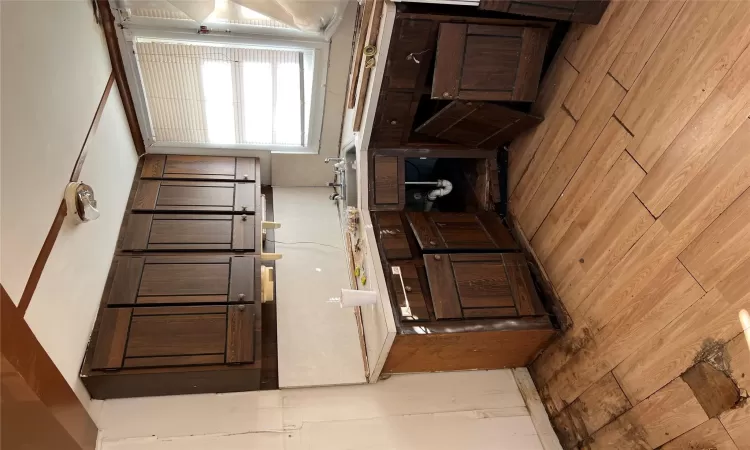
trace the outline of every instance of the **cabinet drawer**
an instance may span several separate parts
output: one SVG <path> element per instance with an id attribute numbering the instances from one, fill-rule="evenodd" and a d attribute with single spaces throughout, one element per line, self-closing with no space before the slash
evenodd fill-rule
<path id="1" fill-rule="evenodd" d="M 422 212 L 408 212 L 407 217 L 420 247 L 423 251 L 438 250 L 460 251 L 471 250 L 483 250 L 491 252 L 517 250 L 517 245 L 496 214 L 492 212 L 478 213 Z"/>
<path id="2" fill-rule="evenodd" d="M 387 91 L 380 94 L 377 110 L 377 114 L 374 126 L 372 132 L 372 145 L 379 147 L 398 147 L 404 140 L 411 128 L 413 114 L 411 110 L 413 99 L 413 93 L 395 92 L 389 92 Z"/>
<path id="3" fill-rule="evenodd" d="M 131 214 L 125 227 L 122 247 L 124 251 L 153 250 L 165 251 L 174 250 L 219 250 L 256 251 L 256 231 L 260 229 L 259 215 L 201 215 L 179 214 Z"/>
<path id="4" fill-rule="evenodd" d="M 230 302 L 258 302 L 260 294 L 260 266 L 255 256 L 201 255 L 186 254 L 178 256 L 119 256 L 114 259 L 111 271 L 111 282 L 105 295 L 107 306 L 206 304 L 218 304 Z"/>
<path id="5" fill-rule="evenodd" d="M 521 1 L 515 0 L 480 0 L 478 9 L 503 12 L 527 16 L 592 24 L 598 24 L 608 5 L 610 0 L 525 0 Z"/>
<path id="6" fill-rule="evenodd" d="M 167 212 L 183 211 L 192 212 L 224 212 L 254 214 L 256 206 L 257 184 L 252 182 L 244 183 L 234 183 L 201 181 L 140 180 L 132 206 L 132 211 Z"/>
<path id="7" fill-rule="evenodd" d="M 424 77 L 434 55 L 436 35 L 436 22 L 425 20 L 399 19 L 394 25 L 392 40 L 395 45 L 391 45 L 388 56 L 383 87 L 387 89 L 415 89 L 421 87 L 420 78 Z"/>
<path id="8" fill-rule="evenodd" d="M 373 171 L 374 189 L 371 191 L 373 196 L 372 201 L 374 207 L 384 209 L 399 209 L 403 206 L 404 192 L 404 164 L 402 158 L 394 156 L 373 156 Z"/>
<path id="9" fill-rule="evenodd" d="M 106 308 L 102 310 L 90 368 L 97 370 L 116 370 L 126 368 L 156 367 L 235 363 L 254 363 L 256 356 L 256 349 L 260 336 L 260 305 L 234 305 L 230 306 L 200 306 L 121 308 Z"/>
<path id="10" fill-rule="evenodd" d="M 396 299 L 402 319 L 409 321 L 430 321 L 430 316 L 427 304 L 430 302 L 429 297 L 429 290 L 425 284 L 426 280 L 423 267 L 418 267 L 414 262 L 399 262 L 391 265 L 391 277 Z M 406 307 L 408 304 L 411 315 L 404 315 L 401 308 Z M 400 272 L 400 277 L 399 274 L 393 272 Z"/>
<path id="11" fill-rule="evenodd" d="M 405 227 L 399 212 L 388 212 L 382 211 L 373 213 L 376 225 L 376 232 L 384 251 L 386 259 L 390 260 L 403 259 L 411 259 L 413 256 L 408 242 L 406 233 L 410 231 Z"/>
<path id="12" fill-rule="evenodd" d="M 528 267 L 522 254 L 516 253 L 486 254 L 473 254 L 452 253 L 448 254 L 428 254 L 423 256 L 436 319 L 486 318 L 545 315 L 544 309 L 534 287 Z"/>
<path id="13" fill-rule="evenodd" d="M 218 156 L 165 155 L 146 155 L 141 173 L 141 178 L 174 179 L 194 179 L 235 181 L 259 181 L 259 166 L 257 158 L 241 158 Z"/>

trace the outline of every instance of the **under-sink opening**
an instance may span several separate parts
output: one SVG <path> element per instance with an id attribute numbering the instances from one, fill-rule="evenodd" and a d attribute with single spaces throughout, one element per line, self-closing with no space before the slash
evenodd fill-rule
<path id="1" fill-rule="evenodd" d="M 493 205 L 490 194 L 491 185 L 489 173 L 491 169 L 486 158 L 445 158 L 417 157 L 404 159 L 405 199 L 404 210 L 411 211 L 472 212 L 492 209 Z M 430 196 L 431 191 L 435 199 L 431 203 Z M 450 183 L 441 183 L 440 179 L 445 180 Z"/>

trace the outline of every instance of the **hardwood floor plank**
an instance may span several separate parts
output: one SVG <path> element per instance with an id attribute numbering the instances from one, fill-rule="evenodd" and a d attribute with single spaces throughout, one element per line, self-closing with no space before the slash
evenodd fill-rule
<path id="1" fill-rule="evenodd" d="M 733 66 L 711 95 L 695 114 L 652 168 L 644 181 L 636 190 L 636 194 L 655 216 L 659 216 L 695 176 L 747 119 L 750 114 L 750 47 L 748 47 Z"/>
<path id="2" fill-rule="evenodd" d="M 647 171 L 651 169 L 671 143 L 714 90 L 720 81 L 750 42 L 750 2 L 720 2 L 728 4 L 718 19 L 704 44 L 697 53 L 691 64 L 682 71 L 678 71 L 671 88 L 663 89 L 670 95 L 648 105 L 653 113 L 649 121 L 632 128 L 628 126 L 635 136 L 627 150 Z M 674 72 L 674 68 L 669 69 Z"/>
<path id="3" fill-rule="evenodd" d="M 549 68 L 547 74 L 541 82 L 539 94 L 532 107 L 532 113 L 545 118 L 543 122 L 523 134 L 511 142 L 509 150 L 508 187 L 509 196 L 515 192 L 517 186 L 547 134 L 552 128 L 552 122 L 577 76 L 578 72 L 558 53 Z"/>
<path id="4" fill-rule="evenodd" d="M 744 406 L 724 412 L 720 417 L 720 421 L 736 445 L 739 450 L 750 450 L 750 402 L 746 402 Z"/>
<path id="5" fill-rule="evenodd" d="M 715 418 L 700 425 L 685 433 L 661 447 L 661 450 L 709 449 L 722 450 L 737 450 L 737 447 L 719 420 Z"/>
<path id="6" fill-rule="evenodd" d="M 611 372 L 605 375 L 599 380 L 592 385 L 577 399 L 570 405 L 571 414 L 579 417 L 589 435 L 591 435 L 605 425 L 631 408 L 632 406 L 630 402 L 625 395 Z"/>
<path id="7" fill-rule="evenodd" d="M 536 233 L 531 243 L 542 263 L 545 262 L 568 228 L 615 163 L 621 156 L 627 144 L 632 136 L 614 119 L 610 119 L 564 191 L 561 197 L 555 204 Z"/>
<path id="8" fill-rule="evenodd" d="M 625 94 L 624 90 L 611 76 L 605 76 L 594 97 L 578 122 L 531 200 L 533 207 L 524 209 L 518 216 L 519 224 L 527 237 L 532 238 L 548 213 L 554 205 L 579 166 L 608 122 L 610 117 L 619 104 Z"/>
<path id="9" fill-rule="evenodd" d="M 544 178 L 554 163 L 555 159 L 565 144 L 576 124 L 575 120 L 564 109 L 559 108 L 550 119 L 543 122 L 548 122 L 548 129 L 526 172 L 520 180 L 516 189 L 510 200 L 510 209 L 517 217 L 525 211 Z"/>
<path id="10" fill-rule="evenodd" d="M 609 72 L 624 88 L 629 90 L 671 25 L 684 4 L 686 0 L 667 0 L 663 1 L 649 1 L 646 7 L 612 65 Z"/>
<path id="11" fill-rule="evenodd" d="M 601 183 L 596 187 L 582 206 L 558 243 L 543 262 L 550 279 L 560 288 L 564 287 L 563 280 L 573 265 L 586 263 L 579 260 L 598 234 L 604 232 L 607 226 L 613 226 L 619 230 L 620 224 L 612 223 L 611 219 L 615 216 L 628 197 L 632 197 L 632 190 L 643 178 L 645 174 L 626 152 L 622 152 L 613 167 L 606 173 Z M 565 303 L 567 308 L 573 309 L 574 305 Z M 531 245 L 538 251 L 533 240 Z"/>
<path id="12" fill-rule="evenodd" d="M 626 1 L 624 0 L 616 0 L 610 3 L 610 4 L 597 25 L 588 25 L 576 24 L 572 27 L 575 40 L 566 48 L 564 53 L 565 57 L 576 70 L 582 71 L 589 56 L 596 46 L 602 34 L 607 27 L 609 22 L 612 18 L 615 11 L 615 3 Z"/>
<path id="13" fill-rule="evenodd" d="M 653 224 L 655 220 L 648 211 L 634 196 L 630 195 L 610 221 L 603 225 L 597 233 L 589 237 L 590 243 L 582 253 L 577 264 L 574 258 L 569 269 L 562 278 L 558 287 L 558 293 L 565 302 L 573 307 L 579 305 L 616 264 L 623 258 L 630 249 Z"/>
<path id="14" fill-rule="evenodd" d="M 664 213 L 634 246 L 623 259 L 582 302 L 572 314 L 572 318 L 585 317 L 589 324 L 598 329 L 621 310 L 629 306 L 629 302 L 661 269 L 667 262 L 676 257 L 738 197 L 750 186 L 750 152 L 746 152 L 746 143 L 750 141 L 750 120 L 729 139 L 722 149 L 696 177 Z"/>
<path id="15" fill-rule="evenodd" d="M 704 292 L 678 260 L 674 259 L 635 297 L 631 307 L 619 313 L 597 334 L 591 328 L 588 333 L 589 338 L 549 382 L 550 395 L 555 402 L 570 403 L 595 382 L 631 355 L 637 355 L 638 348 L 651 341 L 658 332 L 701 298 Z M 629 397 L 633 404 L 638 402 Z"/>
<path id="16" fill-rule="evenodd" d="M 699 236 L 680 254 L 679 258 L 690 272 L 700 283 L 705 290 L 709 290 L 745 260 L 750 257 L 750 188 L 733 203 Z"/>
<path id="17" fill-rule="evenodd" d="M 727 4 L 723 2 L 704 2 L 692 0 L 687 2 L 678 14 L 673 24 L 658 45 L 615 114 L 629 130 L 641 132 L 643 127 L 648 125 L 657 112 L 655 107 L 666 100 L 668 96 L 674 94 L 673 90 L 676 79 L 688 68 L 713 29 L 714 23 L 725 8 Z"/>
<path id="18" fill-rule="evenodd" d="M 669 441 L 672 436 L 678 436 L 708 420 L 707 416 L 696 399 L 690 388 L 685 382 L 678 378 L 648 399 L 635 406 L 616 420 L 603 428 L 593 436 L 593 441 L 590 445 L 591 450 L 606 449 L 655 448 Z"/>
<path id="19" fill-rule="evenodd" d="M 729 368 L 729 373 L 736 383 L 739 388 L 750 392 L 750 344 L 745 333 L 741 333 L 726 344 L 726 349 L 725 358 L 730 361 Z"/>
<path id="20" fill-rule="evenodd" d="M 598 87 L 614 61 L 648 3 L 641 1 L 635 2 L 617 1 L 610 4 L 607 11 L 612 15 L 601 32 L 593 48 L 580 68 L 580 72 L 568 95 L 565 99 L 564 104 L 574 118 L 578 120 L 593 97 Z"/>
<path id="21" fill-rule="evenodd" d="M 662 329 L 650 340 L 634 350 L 631 355 L 624 360 L 613 371 L 624 391 L 633 403 L 644 399 L 682 373 L 690 366 L 701 352 L 705 353 L 714 347 L 730 340 L 743 331 L 738 316 L 738 311 L 743 308 L 750 309 L 750 261 L 747 261 L 725 279 Z"/>

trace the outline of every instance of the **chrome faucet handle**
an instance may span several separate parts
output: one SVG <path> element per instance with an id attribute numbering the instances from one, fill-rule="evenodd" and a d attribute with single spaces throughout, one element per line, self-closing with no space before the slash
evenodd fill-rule
<path id="1" fill-rule="evenodd" d="M 329 194 L 329 199 L 335 201 L 336 201 L 340 200 L 341 196 L 339 194 L 335 193 L 330 195 Z"/>
<path id="2" fill-rule="evenodd" d="M 343 187 L 341 183 L 339 183 L 329 182 L 328 185 L 330 187 Z"/>
<path id="3" fill-rule="evenodd" d="M 344 159 L 342 158 L 338 158 L 328 157 L 330 158 L 325 158 L 324 161 L 327 164 L 331 162 L 331 161 L 338 162 L 344 161 Z"/>

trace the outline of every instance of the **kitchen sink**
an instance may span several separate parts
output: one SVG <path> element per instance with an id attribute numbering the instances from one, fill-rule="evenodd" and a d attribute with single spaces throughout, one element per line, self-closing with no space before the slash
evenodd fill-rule
<path id="1" fill-rule="evenodd" d="M 355 145 L 353 143 L 346 147 L 342 153 L 342 158 L 336 159 L 332 158 L 326 161 L 337 161 L 334 168 L 334 181 L 328 184 L 334 188 L 334 194 L 331 195 L 331 199 L 342 202 L 342 206 L 350 207 L 348 206 L 356 207 L 358 194 L 357 189 L 357 176 L 356 172 L 357 154 Z"/>

